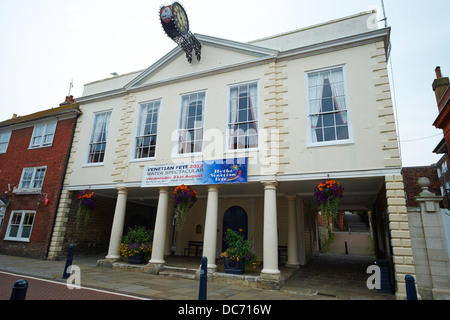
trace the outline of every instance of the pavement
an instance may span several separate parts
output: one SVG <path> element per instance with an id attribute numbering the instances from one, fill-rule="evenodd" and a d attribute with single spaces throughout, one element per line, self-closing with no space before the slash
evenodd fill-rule
<path id="1" fill-rule="evenodd" d="M 0 300 L 9 300 L 14 282 L 22 278 L 29 282 L 26 299 L 31 300 L 138 300 L 142 299 L 157 300 L 198 300 L 199 281 L 162 275 L 152 275 L 135 268 L 97 268 L 97 260 L 104 257 L 77 256 L 75 253 L 72 264 L 79 267 L 79 278 L 69 278 L 69 283 L 73 286 L 80 280 L 81 289 L 68 289 L 67 282 L 62 276 L 66 261 L 51 261 L 4 255 L 0 255 Z M 259 301 L 268 300 L 395 300 L 394 295 L 382 293 L 376 290 L 369 290 L 365 284 L 369 275 L 366 271 L 367 267 L 373 263 L 375 258 L 371 255 L 369 246 L 371 242 L 367 234 L 335 233 L 335 240 L 328 248 L 328 252 L 320 255 L 298 270 L 280 267 L 282 274 L 288 277 L 283 288 L 279 290 L 260 289 L 249 281 L 219 281 L 220 277 L 214 277 L 213 281 L 207 280 L 207 300 L 255 300 Z M 345 254 L 345 240 L 348 244 L 348 254 Z M 197 263 L 194 259 L 195 265 L 200 266 L 200 258 Z M 171 263 L 169 257 L 165 264 Z"/>

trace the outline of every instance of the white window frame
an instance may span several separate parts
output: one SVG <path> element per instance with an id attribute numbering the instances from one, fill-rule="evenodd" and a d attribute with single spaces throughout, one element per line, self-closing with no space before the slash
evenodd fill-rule
<path id="1" fill-rule="evenodd" d="M 47 171 L 47 166 L 41 166 L 39 167 L 31 167 L 23 168 L 21 178 L 19 184 L 14 190 L 14 192 L 19 194 L 22 193 L 31 194 L 40 193 L 45 179 L 45 175 Z M 34 184 L 41 179 L 36 179 L 36 175 L 38 171 L 42 171 L 42 169 L 44 169 L 43 178 L 42 176 L 42 181 L 39 187 L 33 187 Z M 29 181 L 29 185 L 24 187 L 23 185 L 25 181 L 24 179 L 27 172 L 32 171 L 30 180 L 27 179 L 26 181 Z"/>
<path id="2" fill-rule="evenodd" d="M 176 149 L 175 154 L 178 157 L 202 155 L 204 148 L 204 133 L 205 116 L 207 100 L 207 90 L 201 90 L 180 95 L 178 114 L 177 121 Z M 195 124 L 193 128 L 182 128 L 182 121 L 188 121 L 188 117 L 184 118 L 183 115 L 183 102 L 185 98 L 189 97 L 189 104 L 195 100 L 190 100 L 193 95 L 203 94 L 204 96 L 202 106 L 202 119 L 201 123 L 198 121 L 194 121 Z M 196 135 L 195 131 L 201 131 L 202 138 L 201 139 L 200 151 L 195 151 L 195 149 L 190 152 L 180 152 L 183 146 L 180 145 L 182 137 L 182 131 L 187 132 L 191 131 L 194 130 L 194 141 L 199 141 L 199 139 L 195 139 Z M 188 140 L 182 142 L 189 142 L 189 138 Z M 189 107 L 187 111 L 189 113 Z M 201 124 L 201 126 L 198 125 Z"/>
<path id="3" fill-rule="evenodd" d="M 259 150 L 259 146 L 261 145 L 260 136 L 261 138 L 260 129 L 261 101 L 260 96 L 260 85 L 259 80 L 253 80 L 240 83 L 231 84 L 227 86 L 227 103 L 226 126 L 226 144 L 225 149 L 227 153 L 237 153 L 245 151 L 255 151 Z M 236 132 L 229 127 L 238 123 L 230 122 L 232 109 L 231 102 L 231 93 L 232 89 L 242 86 L 247 86 L 250 88 L 251 85 L 256 85 L 256 94 L 255 92 L 256 100 L 256 109 L 253 105 L 253 112 L 257 114 L 253 116 L 255 116 L 256 128 L 256 141 L 257 147 L 237 148 L 238 149 L 231 148 L 232 138 L 231 136 Z"/>
<path id="4" fill-rule="evenodd" d="M 151 160 L 156 158 L 157 148 L 158 143 L 159 123 L 161 112 L 162 99 L 158 99 L 139 103 L 138 112 L 138 118 L 136 122 L 136 129 L 135 131 L 134 142 L 131 159 L 134 161 L 138 161 Z M 155 137 L 154 154 L 153 156 L 145 157 L 137 157 L 137 153 L 138 143 L 139 138 L 148 137 L 151 139 L 151 135 Z M 153 117 L 151 125 L 156 125 L 156 133 L 145 134 L 145 128 L 148 124 L 147 123 L 143 124 L 143 121 L 146 121 L 147 113 L 143 116 L 144 108 L 156 108 L 156 123 Z M 155 117 L 155 115 L 152 116 Z"/>
<path id="5" fill-rule="evenodd" d="M 7 152 L 7 148 L 8 148 L 11 135 L 11 131 L 2 131 L 4 132 L 0 132 L 0 154 L 3 154 Z"/>
<path id="6" fill-rule="evenodd" d="M 33 227 L 36 216 L 36 211 L 26 210 L 15 210 L 11 212 L 7 230 L 5 236 L 4 240 L 17 241 L 25 242 L 29 242 L 31 237 Z M 16 236 L 10 236 L 11 228 L 17 226 L 17 232 Z M 28 237 L 22 237 L 24 229 L 24 227 L 29 227 Z M 19 221 L 13 221 L 13 219 L 17 214 L 21 214 Z M 25 221 L 26 218 L 29 219 L 32 214 L 32 221 L 29 225 L 29 220 Z M 25 226 L 24 222 L 27 222 Z M 12 222 L 17 222 L 13 224 Z"/>
<path id="7" fill-rule="evenodd" d="M 34 126 L 33 133 L 30 142 L 29 149 L 42 148 L 46 147 L 50 147 L 52 146 L 55 134 L 56 133 L 57 121 L 49 121 L 47 122 L 38 124 Z M 34 140 L 38 138 L 40 139 L 38 143 L 37 144 Z M 49 136 L 50 141 L 46 141 Z M 42 130 L 41 132 L 39 131 Z"/>
<path id="8" fill-rule="evenodd" d="M 110 126 L 112 114 L 112 110 L 107 110 L 94 113 L 93 116 L 91 131 L 90 133 L 88 146 L 86 160 L 86 165 L 89 166 L 103 165 L 106 154 L 108 143 L 109 128 Z M 102 130 L 96 130 L 97 120 L 102 115 L 106 116 L 105 128 L 104 141 L 98 142 L 94 142 L 97 140 L 94 135 L 102 133 Z M 95 157 L 95 152 L 91 154 L 91 145 L 98 144 L 104 144 L 105 144 L 103 152 L 103 156 L 102 161 L 95 161 L 97 162 L 92 161 Z"/>
<path id="9" fill-rule="evenodd" d="M 348 91 L 348 82 L 347 78 L 346 65 L 337 65 L 324 68 L 306 71 L 304 76 L 305 82 L 306 101 L 307 129 L 307 147 L 313 147 L 339 145 L 350 144 L 354 143 L 353 132 L 351 118 L 351 112 L 350 101 Z M 313 141 L 312 134 L 312 130 L 310 98 L 309 75 L 316 73 L 331 71 L 338 69 L 342 69 L 343 86 L 345 101 L 347 117 L 348 139 L 336 140 L 338 139 L 327 141 Z"/>

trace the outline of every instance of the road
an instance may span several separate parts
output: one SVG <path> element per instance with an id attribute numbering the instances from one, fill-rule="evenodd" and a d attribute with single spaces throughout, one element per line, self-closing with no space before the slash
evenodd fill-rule
<path id="1" fill-rule="evenodd" d="M 10 300 L 12 288 L 17 280 L 23 279 L 28 281 L 28 287 L 26 295 L 26 300 L 148 300 L 148 299 L 136 296 L 112 292 L 99 289 L 83 287 L 69 289 L 66 282 L 62 281 L 57 281 L 31 276 L 17 274 L 8 272 L 0 271 L 0 300 Z"/>

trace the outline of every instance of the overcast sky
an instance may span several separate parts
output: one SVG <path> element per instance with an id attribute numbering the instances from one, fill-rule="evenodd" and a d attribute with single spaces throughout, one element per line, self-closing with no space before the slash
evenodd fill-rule
<path id="1" fill-rule="evenodd" d="M 11 118 L 13 113 L 24 115 L 58 106 L 68 93 L 70 84 L 73 79 L 72 96 L 80 97 L 85 83 L 110 77 L 110 73 L 116 72 L 120 74 L 145 69 L 175 47 L 175 43 L 167 37 L 161 28 L 158 15 L 160 6 L 172 4 L 173 0 L 121 0 L 0 0 L 0 121 Z M 442 138 L 442 131 L 432 126 L 438 112 L 435 98 L 431 86 L 435 77 L 434 68 L 439 65 L 444 76 L 450 76 L 450 40 L 447 34 L 450 0 L 384 0 L 388 25 L 392 28 L 391 83 L 400 132 L 403 166 L 430 165 L 440 159 L 432 151 Z M 223 1 L 201 0 L 182 0 L 182 4 L 187 12 L 192 32 L 216 37 L 245 42 L 378 8 L 381 17 L 381 0 L 231 0 Z"/>

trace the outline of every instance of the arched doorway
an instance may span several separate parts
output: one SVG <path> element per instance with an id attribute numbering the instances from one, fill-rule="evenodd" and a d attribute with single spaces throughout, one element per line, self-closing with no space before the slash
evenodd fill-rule
<path id="1" fill-rule="evenodd" d="M 229 229 L 236 231 L 243 235 L 245 240 L 249 239 L 248 238 L 248 217 L 246 211 L 242 207 L 238 206 L 231 206 L 225 213 L 223 219 L 222 247 L 222 251 L 225 251 L 227 249 L 226 245 L 224 241 L 226 231 Z"/>

